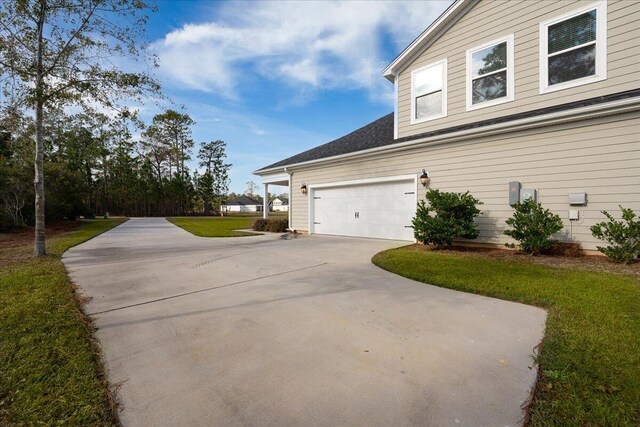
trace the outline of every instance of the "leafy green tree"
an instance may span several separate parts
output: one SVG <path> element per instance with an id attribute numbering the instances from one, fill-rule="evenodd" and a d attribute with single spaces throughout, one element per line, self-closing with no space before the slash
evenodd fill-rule
<path id="1" fill-rule="evenodd" d="M 540 203 L 530 199 L 523 203 L 517 203 L 514 207 L 515 211 L 512 217 L 506 220 L 506 224 L 513 228 L 504 231 L 504 234 L 511 237 L 519 242 L 522 251 L 531 255 L 537 255 L 555 243 L 549 237 L 563 228 L 563 224 L 560 216 L 553 214 L 549 209 L 544 209 Z"/>
<path id="2" fill-rule="evenodd" d="M 228 191 L 229 181 L 228 173 L 232 165 L 225 162 L 226 154 L 226 143 L 220 140 L 216 140 L 206 143 L 202 143 L 198 155 L 199 163 L 201 167 L 205 167 L 205 175 L 211 175 L 211 190 L 212 200 L 215 199 L 216 203 L 215 209 L 219 211 L 223 200 Z"/>
<path id="3" fill-rule="evenodd" d="M 148 73 L 123 71 L 117 64 L 117 58 L 128 58 L 134 61 L 156 60 L 150 57 L 143 37 L 148 7 L 144 0 L 6 0 L 0 3 L 0 76 L 4 82 L 3 93 L 16 103 L 35 110 L 35 160 L 34 164 L 35 214 L 35 234 L 34 251 L 37 256 L 45 256 L 45 198 L 44 167 L 45 117 L 52 108 L 77 104 L 90 111 L 96 104 L 117 109 L 122 101 L 141 100 L 143 96 L 158 94 L 160 87 Z"/>
<path id="4" fill-rule="evenodd" d="M 607 217 L 608 221 L 601 222 L 591 227 L 591 230 L 594 237 L 605 241 L 610 244 L 605 247 L 601 246 L 597 246 L 598 250 L 616 262 L 631 264 L 635 262 L 640 254 L 640 222 L 632 209 L 620 207 L 622 214 L 621 220 L 616 220 L 611 214 L 606 211 L 601 212 Z"/>
<path id="5" fill-rule="evenodd" d="M 418 204 L 416 215 L 412 221 L 415 239 L 426 244 L 433 244 L 439 247 L 452 245 L 454 238 L 475 239 L 479 234 L 478 226 L 473 221 L 481 212 L 477 207 L 481 202 L 469 193 L 442 192 L 437 189 L 430 189 L 425 196 L 430 205 L 427 205 L 423 199 Z"/>
<path id="6" fill-rule="evenodd" d="M 202 204 L 203 210 L 205 215 L 211 215 L 212 209 L 212 202 L 215 196 L 214 187 L 214 180 L 213 176 L 210 171 L 206 171 L 205 173 L 196 177 L 197 193 Z"/>
<path id="7" fill-rule="evenodd" d="M 194 142 L 191 137 L 191 128 L 195 123 L 188 114 L 180 113 L 173 110 L 166 110 L 164 113 L 155 115 L 148 131 L 154 134 L 157 141 L 165 145 L 168 154 L 169 170 L 169 175 L 173 175 L 173 167 L 175 166 L 176 172 L 182 175 L 186 174 L 185 161 L 191 160 L 190 151 L 194 147 Z"/>

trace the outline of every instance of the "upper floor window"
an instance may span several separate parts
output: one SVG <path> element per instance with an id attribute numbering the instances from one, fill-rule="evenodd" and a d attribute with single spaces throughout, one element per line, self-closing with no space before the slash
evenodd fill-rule
<path id="1" fill-rule="evenodd" d="M 606 79 L 606 2 L 602 1 L 588 6 L 540 24 L 540 65 L 541 69 L 540 92 L 544 93 L 599 81 Z"/>
<path id="2" fill-rule="evenodd" d="M 467 111 L 498 104 L 514 100 L 514 40 L 513 35 L 504 37 L 466 51 L 467 59 Z"/>
<path id="3" fill-rule="evenodd" d="M 413 71 L 411 75 L 412 83 L 412 89 L 411 98 L 412 102 L 411 115 L 411 123 L 417 123 L 447 116 L 446 98 L 447 72 L 447 62 L 445 58 L 444 60 L 429 65 Z"/>

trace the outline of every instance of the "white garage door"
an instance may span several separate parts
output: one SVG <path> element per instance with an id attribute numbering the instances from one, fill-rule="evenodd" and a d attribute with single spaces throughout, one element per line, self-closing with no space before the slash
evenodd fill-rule
<path id="1" fill-rule="evenodd" d="M 416 209 L 415 180 L 407 181 L 390 182 L 315 189 L 313 193 L 313 206 L 312 211 L 313 233 L 322 234 L 402 240 L 414 240 L 411 224 Z"/>

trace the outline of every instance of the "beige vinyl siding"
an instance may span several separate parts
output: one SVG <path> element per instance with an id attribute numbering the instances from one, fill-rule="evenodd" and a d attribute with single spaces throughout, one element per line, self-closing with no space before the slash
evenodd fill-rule
<path id="1" fill-rule="evenodd" d="M 292 195 L 292 225 L 294 229 L 308 230 L 308 196 L 302 195 L 299 189 L 303 182 L 309 185 L 373 178 L 418 174 L 425 167 L 431 172 L 431 187 L 446 191 L 468 191 L 485 203 L 481 207 L 483 214 L 478 220 L 481 231 L 479 242 L 502 244 L 509 241 L 503 234 L 505 227 L 504 221 L 514 213 L 508 202 L 508 182 L 520 181 L 524 188 L 536 188 L 540 203 L 562 216 L 565 227 L 560 237 L 566 240 L 571 227 L 568 218 L 569 209 L 580 209 L 581 219 L 572 224 L 573 237 L 587 249 L 594 249 L 599 242 L 592 237 L 589 228 L 603 218 L 601 210 L 617 211 L 619 204 L 640 211 L 640 112 L 632 113 L 481 138 L 468 138 L 461 141 L 419 146 L 399 152 L 374 155 L 359 159 L 346 160 L 323 166 L 293 168 Z M 587 191 L 588 205 L 570 208 L 567 194 L 579 191 Z M 424 198 L 425 190 L 419 185 L 419 199 Z"/>
<path id="2" fill-rule="evenodd" d="M 592 3 L 588 1 L 491 1 L 485 0 L 478 3 L 429 48 L 415 59 L 399 76 L 398 101 L 398 120 L 399 138 L 434 130 L 560 104 L 638 88 L 640 83 L 640 1 L 608 1 L 607 60 L 607 80 L 544 94 L 539 94 L 539 23 Z M 514 34 L 515 86 L 515 101 L 466 112 L 466 50 L 512 33 Z M 444 58 L 448 60 L 448 117 L 415 124 L 410 124 L 411 104 L 411 71 Z"/>

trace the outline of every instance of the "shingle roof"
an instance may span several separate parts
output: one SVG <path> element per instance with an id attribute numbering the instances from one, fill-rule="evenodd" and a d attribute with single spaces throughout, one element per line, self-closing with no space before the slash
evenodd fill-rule
<path id="1" fill-rule="evenodd" d="M 282 205 L 288 205 L 288 199 L 283 197 L 277 197 L 276 199 L 281 201 L 282 203 Z"/>
<path id="2" fill-rule="evenodd" d="M 342 137 L 270 165 L 262 168 L 259 170 L 275 168 L 292 164 L 350 153 L 391 144 L 394 144 L 394 115 L 391 113 Z"/>
<path id="3" fill-rule="evenodd" d="M 238 205 L 241 206 L 262 205 L 262 203 L 245 195 L 241 195 L 235 199 L 227 202 L 225 205 L 230 206 L 234 206 Z"/>
<path id="4" fill-rule="evenodd" d="M 501 116 L 491 119 L 468 123 L 400 138 L 394 140 L 394 123 L 393 112 L 349 134 L 337 139 L 262 168 L 256 172 L 321 159 L 410 141 L 418 139 L 431 137 L 498 124 L 521 119 L 609 102 L 626 99 L 640 97 L 640 89 L 633 89 L 627 91 L 556 105 L 509 115 Z"/>

